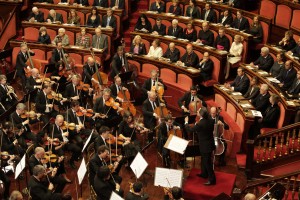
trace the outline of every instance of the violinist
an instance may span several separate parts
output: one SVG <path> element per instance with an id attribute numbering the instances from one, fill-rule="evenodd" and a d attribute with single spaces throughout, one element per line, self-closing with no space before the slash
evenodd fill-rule
<path id="1" fill-rule="evenodd" d="M 12 106 L 17 103 L 17 97 L 12 86 L 8 86 L 7 83 L 7 77 L 4 75 L 0 75 L 0 100 L 1 104 L 5 107 L 3 109 L 7 110 Z"/>
<path id="2" fill-rule="evenodd" d="M 132 188 L 131 188 L 129 193 L 127 193 L 125 200 L 145 200 L 149 199 L 149 195 L 148 194 L 144 194 L 143 191 L 143 186 L 142 182 L 135 182 L 132 186 Z"/>
<path id="3" fill-rule="evenodd" d="M 195 101 L 200 100 L 202 106 L 206 107 L 207 105 L 202 96 L 198 94 L 198 90 L 197 86 L 193 86 L 195 85 L 191 86 L 190 91 L 185 93 L 182 97 L 178 99 L 178 104 L 179 106 L 182 110 L 184 115 L 189 115 L 190 113 L 189 107 L 190 103 Z"/>
<path id="4" fill-rule="evenodd" d="M 124 72 L 125 72 L 129 71 L 127 58 L 126 57 L 125 55 L 123 46 L 119 46 L 117 49 L 117 52 L 112 59 L 111 67 L 112 67 L 110 75 L 112 80 L 115 76 Z"/>
<path id="5" fill-rule="evenodd" d="M 13 125 L 19 129 L 24 129 L 24 131 L 20 137 L 24 137 L 24 139 L 26 139 L 30 140 L 34 143 L 36 143 L 36 137 L 34 133 L 32 133 L 31 128 L 30 130 L 29 124 L 33 124 L 39 121 L 40 119 L 41 114 L 36 114 L 37 118 L 35 119 L 28 119 L 28 116 L 27 118 L 25 112 L 26 107 L 25 104 L 21 103 L 18 103 L 16 107 L 16 111 L 14 112 L 10 115 L 10 119 Z M 25 118 L 23 118 L 23 115 L 25 115 Z"/>
<path id="6" fill-rule="evenodd" d="M 182 197 L 182 189 L 178 187 L 174 186 L 174 187 L 170 189 L 166 188 L 164 188 L 165 196 L 164 195 L 164 200 L 185 200 Z"/>
<path id="7" fill-rule="evenodd" d="M 30 96 L 30 102 L 35 103 L 35 98 L 37 94 L 37 90 L 42 88 L 41 83 L 36 82 L 39 80 L 40 80 L 40 76 L 39 71 L 37 68 L 33 68 L 31 71 L 31 76 L 27 78 L 26 83 L 26 88 L 28 92 L 28 93 L 32 94 Z"/>
<path id="8" fill-rule="evenodd" d="M 45 150 L 41 147 L 36 147 L 35 149 L 35 153 L 32 155 L 30 157 L 28 163 L 29 161 L 29 171 L 31 175 L 34 175 L 34 168 L 39 165 L 43 166 L 43 169 L 48 171 L 46 172 L 49 173 L 50 173 L 48 177 L 51 182 L 56 185 L 55 192 L 59 193 L 62 192 L 67 182 L 67 181 L 65 178 L 66 176 L 63 177 L 58 175 L 58 169 L 57 165 L 53 165 L 53 166 L 49 164 L 52 161 L 48 161 L 48 164 L 45 157 Z M 61 158 L 57 158 L 59 159 L 59 163 L 63 161 Z"/>
<path id="9" fill-rule="evenodd" d="M 171 162 L 170 164 L 171 159 L 170 156 L 170 152 L 168 149 L 164 148 L 164 145 L 168 139 L 169 133 L 172 130 L 179 130 L 180 128 L 179 124 L 173 120 L 172 115 L 170 115 L 170 114 L 166 116 L 164 122 L 163 122 L 159 125 L 158 134 L 158 150 L 161 154 L 163 158 L 163 165 L 168 168 L 171 167 Z"/>
<path id="10" fill-rule="evenodd" d="M 29 52 L 30 56 L 34 56 L 35 54 L 32 50 L 28 51 L 28 48 L 26 43 L 22 43 L 20 46 L 20 51 L 17 56 L 16 65 L 16 74 L 20 79 L 21 77 L 21 82 L 23 87 L 23 91 L 26 93 L 25 87 L 26 83 L 26 78 L 24 68 L 31 69 L 26 63 L 29 57 L 28 58 L 28 54 Z"/>
<path id="11" fill-rule="evenodd" d="M 147 94 L 152 90 L 152 87 L 156 85 L 156 81 L 157 81 L 158 74 L 157 70 L 151 70 L 150 75 L 151 77 L 145 81 L 142 87 L 142 88 L 146 95 Z M 158 81 L 157 85 L 159 86 L 163 86 L 166 91 L 167 88 L 165 84 L 164 85 L 162 79 L 158 78 Z"/>
<path id="12" fill-rule="evenodd" d="M 103 126 L 99 127 L 101 126 L 96 126 L 96 129 L 98 133 L 97 137 L 94 142 L 94 148 L 95 150 L 99 148 L 100 146 L 104 145 L 108 147 L 108 145 L 105 141 L 109 139 L 109 134 L 111 133 L 111 129 L 108 127 L 103 125 Z"/>

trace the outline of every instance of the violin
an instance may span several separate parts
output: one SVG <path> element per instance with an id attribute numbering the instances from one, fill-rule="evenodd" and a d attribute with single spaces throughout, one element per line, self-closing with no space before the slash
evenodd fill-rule
<path id="1" fill-rule="evenodd" d="M 57 155 L 50 152 L 46 152 L 43 158 L 42 159 L 43 164 L 51 163 L 55 163 L 59 160 L 58 159 Z"/>
<path id="2" fill-rule="evenodd" d="M 105 105 L 112 108 L 116 110 L 117 109 L 120 107 L 120 103 L 116 102 L 114 98 L 110 97 L 105 103 Z"/>
<path id="3" fill-rule="evenodd" d="M 91 117 L 95 114 L 93 110 L 94 109 L 86 109 L 82 107 L 79 107 L 79 109 L 76 113 L 77 116 L 79 117 L 84 116 Z"/>
<path id="4" fill-rule="evenodd" d="M 1 158 L 4 160 L 6 160 L 10 157 L 15 155 L 11 155 L 6 151 L 2 151 L 4 152 L 0 152 Z"/>
<path id="5" fill-rule="evenodd" d="M 64 65 L 63 69 L 59 71 L 59 76 L 63 76 L 67 78 L 68 77 L 73 74 L 75 63 L 74 59 L 69 56 L 67 58 L 66 56 L 63 49 L 61 50 L 62 52 L 63 57 L 62 60 L 62 64 L 64 64 Z"/>
<path id="6" fill-rule="evenodd" d="M 34 112 L 36 111 L 30 111 L 26 112 L 20 116 L 22 117 L 20 118 L 24 119 L 28 118 L 33 119 L 37 118 L 37 113 Z"/>
<path id="7" fill-rule="evenodd" d="M 48 99 L 52 100 L 53 99 L 57 101 L 59 101 L 63 100 L 63 98 L 62 94 L 54 92 L 55 91 L 50 91 L 52 92 L 48 94 L 47 97 Z"/>
<path id="8" fill-rule="evenodd" d="M 86 92 L 88 92 L 90 88 L 90 85 L 89 84 L 85 84 L 82 82 L 80 82 L 79 85 L 76 86 L 77 90 L 82 90 Z"/>
<path id="9" fill-rule="evenodd" d="M 76 129 L 76 124 L 74 123 L 69 123 L 65 121 L 64 122 L 64 123 L 61 127 L 62 130 L 67 130 L 65 129 L 74 130 Z"/>
<path id="10" fill-rule="evenodd" d="M 115 138 L 117 137 L 113 136 L 115 135 L 109 134 L 108 138 L 106 139 L 106 143 L 111 144 L 116 144 L 117 142 L 118 145 L 122 145 L 124 143 L 124 139 L 120 137 Z"/>

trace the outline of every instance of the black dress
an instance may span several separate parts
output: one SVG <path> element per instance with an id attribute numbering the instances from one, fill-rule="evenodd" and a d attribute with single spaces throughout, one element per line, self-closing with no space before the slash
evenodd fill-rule
<path id="1" fill-rule="evenodd" d="M 98 27 L 100 24 L 100 17 L 98 14 L 94 20 L 91 19 L 92 15 L 89 15 L 88 18 L 87 22 L 87 26 L 96 27 Z"/>
<path id="2" fill-rule="evenodd" d="M 134 30 L 139 31 L 144 28 L 145 29 L 149 32 L 152 32 L 152 29 L 150 21 L 149 23 L 141 24 L 143 23 L 137 23 L 135 26 Z"/>
<path id="3" fill-rule="evenodd" d="M 48 34 L 47 34 L 43 36 L 39 35 L 38 40 L 39 43 L 46 44 L 50 44 L 51 42 L 51 40 Z"/>
<path id="4" fill-rule="evenodd" d="M 184 39 L 190 40 L 188 41 L 190 42 L 195 42 L 197 39 L 197 32 L 194 28 L 190 33 L 186 28 L 184 31 L 184 35 L 183 33 L 184 37 Z"/>
<path id="5" fill-rule="evenodd" d="M 253 41 L 256 43 L 261 43 L 263 39 L 263 30 L 261 25 L 256 25 L 258 26 L 251 26 L 249 32 L 249 33 L 253 35 Z"/>

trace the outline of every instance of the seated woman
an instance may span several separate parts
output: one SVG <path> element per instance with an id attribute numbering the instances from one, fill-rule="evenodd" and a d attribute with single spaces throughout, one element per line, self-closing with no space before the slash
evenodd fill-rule
<path id="1" fill-rule="evenodd" d="M 249 33 L 253 35 L 253 39 L 254 43 L 259 44 L 257 43 L 262 43 L 263 37 L 263 30 L 259 20 L 259 16 L 254 16 L 253 21 L 253 22 L 250 26 Z"/>
<path id="2" fill-rule="evenodd" d="M 197 39 L 197 32 L 193 25 L 193 23 L 194 22 L 190 21 L 187 23 L 187 27 L 184 31 L 183 34 L 183 38 L 189 40 L 191 42 L 195 42 Z"/>
<path id="3" fill-rule="evenodd" d="M 246 93 L 243 95 L 245 99 L 249 100 L 253 100 L 254 99 L 258 96 L 260 88 L 259 89 L 258 83 L 258 79 L 255 75 L 254 77 L 251 78 L 253 79 L 251 79 L 249 87 Z"/>
<path id="4" fill-rule="evenodd" d="M 160 40 L 158 39 L 156 39 L 152 42 L 152 46 L 151 46 L 147 55 L 147 56 L 151 57 L 158 58 L 162 57 L 163 53 L 162 48 L 160 46 Z"/>
<path id="5" fill-rule="evenodd" d="M 67 22 L 69 24 L 80 25 L 80 18 L 77 14 L 77 13 L 75 9 L 71 9 L 69 13 L 69 16 Z"/>
<path id="6" fill-rule="evenodd" d="M 276 56 L 276 60 L 270 70 L 269 73 L 271 75 L 274 77 L 280 76 L 279 75 L 284 68 L 284 62 L 285 64 L 284 59 L 284 53 L 278 53 Z"/>
<path id="7" fill-rule="evenodd" d="M 93 27 L 97 27 L 101 24 L 100 19 L 100 14 L 99 16 L 98 11 L 96 7 L 92 7 L 92 9 L 90 15 L 88 17 L 86 25 L 89 26 Z"/>
<path id="8" fill-rule="evenodd" d="M 69 46 L 69 44 L 70 44 L 68 35 L 65 34 L 65 29 L 63 28 L 59 28 L 58 33 L 58 34 L 54 39 L 52 42 L 53 45 L 55 45 L 59 42 L 63 43 L 62 44 L 62 46 Z"/>
<path id="9" fill-rule="evenodd" d="M 146 55 L 146 50 L 145 45 L 142 41 L 142 39 L 140 35 L 136 35 L 133 40 L 130 48 L 130 53 L 138 55 Z"/>
<path id="10" fill-rule="evenodd" d="M 285 37 L 277 44 L 284 50 L 289 51 L 293 49 L 297 45 L 296 42 L 293 37 L 293 32 L 290 30 L 289 30 L 285 32 Z"/>
<path id="11" fill-rule="evenodd" d="M 44 44 L 50 44 L 51 42 L 50 36 L 47 34 L 47 30 L 46 27 L 42 26 L 39 30 L 39 33 L 38 42 Z"/>
<path id="12" fill-rule="evenodd" d="M 233 42 L 229 51 L 230 55 L 229 53 L 227 61 L 226 70 L 225 78 L 226 80 L 229 76 L 231 66 L 241 61 L 243 48 L 242 40 L 242 36 L 238 35 L 235 35 L 234 38 L 234 42 Z"/>
<path id="13" fill-rule="evenodd" d="M 89 48 L 90 46 L 90 38 L 87 34 L 86 36 L 86 30 L 85 28 L 81 28 L 81 33 L 77 36 L 76 40 L 76 44 L 74 45 L 79 46 L 80 46 L 84 48 Z"/>
<path id="14" fill-rule="evenodd" d="M 146 15 L 144 14 L 143 14 L 139 17 L 134 29 L 136 31 L 140 31 L 148 33 L 153 31 L 152 30 L 151 24 L 148 19 Z"/>
<path id="15" fill-rule="evenodd" d="M 179 7 L 179 3 L 178 0 L 172 0 L 172 4 L 169 8 L 168 13 L 171 13 L 177 16 L 177 15 L 181 15 L 182 14 L 182 10 L 180 6 Z"/>

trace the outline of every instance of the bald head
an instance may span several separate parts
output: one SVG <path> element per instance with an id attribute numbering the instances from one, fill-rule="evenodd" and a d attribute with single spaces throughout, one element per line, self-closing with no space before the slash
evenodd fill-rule
<path id="1" fill-rule="evenodd" d="M 245 195 L 244 200 L 256 200 L 256 196 L 254 195 L 255 194 L 249 193 Z"/>
<path id="2" fill-rule="evenodd" d="M 88 57 L 87 61 L 88 65 L 91 65 L 89 66 L 94 65 L 94 59 L 92 57 Z"/>
<path id="3" fill-rule="evenodd" d="M 39 13 L 39 9 L 37 7 L 33 7 L 32 10 L 33 13 L 37 15 Z"/>
<path id="4" fill-rule="evenodd" d="M 175 43 L 171 42 L 169 45 L 170 50 L 173 51 L 174 51 L 175 47 Z"/>
<path id="5" fill-rule="evenodd" d="M 37 77 L 39 73 L 39 70 L 36 68 L 34 68 L 31 70 L 32 74 L 33 77 Z"/>

